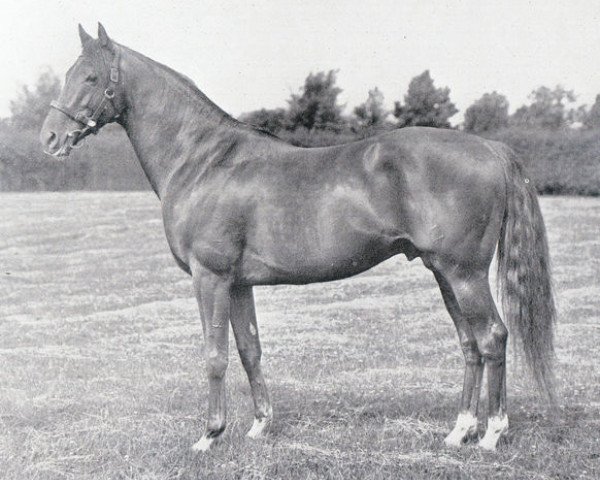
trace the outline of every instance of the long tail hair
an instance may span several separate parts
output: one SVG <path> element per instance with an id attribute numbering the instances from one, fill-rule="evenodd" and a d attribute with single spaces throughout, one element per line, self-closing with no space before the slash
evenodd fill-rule
<path id="1" fill-rule="evenodd" d="M 540 390 L 546 394 L 551 403 L 555 403 L 555 379 L 553 370 L 554 352 L 553 342 L 556 313 L 550 271 L 548 247 L 545 228 L 536 194 L 532 184 L 512 151 L 507 148 L 502 156 L 505 163 L 507 186 L 507 203 L 498 245 L 498 277 L 502 300 L 502 306 L 511 336 L 517 344 L 521 346 L 528 366 Z"/>

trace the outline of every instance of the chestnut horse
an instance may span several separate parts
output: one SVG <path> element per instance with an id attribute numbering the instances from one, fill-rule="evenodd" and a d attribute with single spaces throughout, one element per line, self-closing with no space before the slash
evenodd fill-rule
<path id="1" fill-rule="evenodd" d="M 418 257 L 433 272 L 448 311 L 456 327 L 466 363 L 463 390 L 457 422 L 445 442 L 456 447 L 477 432 L 477 416 L 484 366 L 489 387 L 487 430 L 478 445 L 493 450 L 508 426 L 506 403 L 506 345 L 508 332 L 494 304 L 488 277 L 490 264 L 497 248 L 504 311 L 511 331 L 523 348 L 528 365 L 542 389 L 551 393 L 554 311 L 545 228 L 534 189 L 511 151 L 505 145 L 455 131 L 429 128 L 405 128 L 352 143 L 324 148 L 299 148 L 230 117 L 209 100 L 188 78 L 110 39 L 101 24 L 95 40 L 79 26 L 83 53 L 69 70 L 59 99 L 53 103 L 40 135 L 46 152 L 57 157 L 65 156 L 84 138 L 112 121 L 122 125 L 161 204 L 167 240 L 177 264 L 192 277 L 202 319 L 209 390 L 206 432 L 193 448 L 205 451 L 223 433 L 226 423 L 225 377 L 228 364 L 229 324 L 250 383 L 254 406 L 254 422 L 248 436 L 259 437 L 272 421 L 272 407 L 261 369 L 261 352 L 253 296 L 253 285 L 296 284 L 330 281 L 356 275 L 401 252 L 411 260 Z"/>

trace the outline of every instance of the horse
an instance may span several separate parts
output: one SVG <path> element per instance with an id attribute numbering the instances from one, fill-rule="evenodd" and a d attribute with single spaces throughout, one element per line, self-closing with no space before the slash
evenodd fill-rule
<path id="1" fill-rule="evenodd" d="M 275 136 L 232 118 L 205 96 L 190 79 L 153 60 L 112 40 L 100 23 L 96 40 L 79 25 L 82 54 L 69 69 L 59 98 L 53 102 L 39 136 L 46 153 L 58 157 L 65 156 L 85 138 L 113 121 L 124 127 L 144 171 L 160 201 L 166 238 L 177 265 L 191 276 L 200 311 L 205 343 L 205 359 L 209 390 L 205 432 L 192 449 L 206 452 L 223 434 L 226 424 L 225 378 L 228 365 L 230 324 L 241 360 L 248 378 L 254 405 L 254 421 L 247 435 L 253 439 L 267 433 L 274 414 L 261 367 L 261 350 L 253 296 L 254 285 L 299 284 L 337 280 L 355 275 L 401 253 L 411 260 L 419 257 L 438 283 L 446 309 L 455 325 L 466 365 L 457 421 L 444 443 L 457 448 L 477 436 L 479 402 L 484 368 L 487 373 L 488 394 L 487 427 L 477 445 L 491 451 L 508 429 L 506 394 L 506 348 L 509 329 L 518 342 L 539 389 L 553 397 L 553 329 L 555 314 L 545 226 L 534 189 L 517 157 L 506 145 L 454 130 L 419 127 L 405 128 L 341 145 L 322 148 L 295 147 Z M 496 251 L 503 309 L 508 329 L 500 317 L 490 287 L 489 270 Z"/>

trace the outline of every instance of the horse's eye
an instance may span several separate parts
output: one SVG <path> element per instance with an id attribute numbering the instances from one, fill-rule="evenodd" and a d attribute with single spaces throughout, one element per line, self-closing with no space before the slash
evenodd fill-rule
<path id="1" fill-rule="evenodd" d="M 87 76 L 85 81 L 88 83 L 95 84 L 97 80 L 97 75 L 93 74 L 91 74 Z"/>

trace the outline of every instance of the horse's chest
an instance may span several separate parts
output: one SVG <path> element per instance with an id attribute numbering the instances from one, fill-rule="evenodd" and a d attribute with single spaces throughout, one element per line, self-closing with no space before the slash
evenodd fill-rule
<path id="1" fill-rule="evenodd" d="M 200 202 L 181 201 L 163 205 L 163 219 L 166 237 L 171 250 L 176 259 L 189 267 L 194 261 L 213 271 L 230 271 L 239 255 L 239 249 L 237 240 L 240 236 L 237 217 L 230 209 L 223 208 L 216 204 L 208 204 Z"/>

